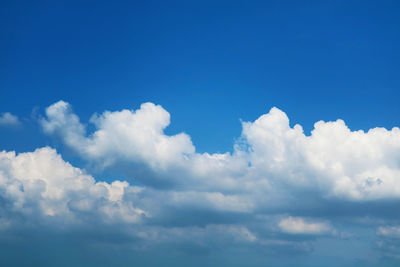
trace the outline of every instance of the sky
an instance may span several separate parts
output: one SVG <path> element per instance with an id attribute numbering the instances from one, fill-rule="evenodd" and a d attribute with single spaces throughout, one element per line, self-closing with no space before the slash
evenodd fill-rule
<path id="1" fill-rule="evenodd" d="M 400 217 L 397 212 L 400 205 L 400 50 L 400 5 L 398 1 L 42 1 L 6 1 L 0 4 L 0 265 L 11 266 L 296 266 L 398 266 L 400 262 Z"/>

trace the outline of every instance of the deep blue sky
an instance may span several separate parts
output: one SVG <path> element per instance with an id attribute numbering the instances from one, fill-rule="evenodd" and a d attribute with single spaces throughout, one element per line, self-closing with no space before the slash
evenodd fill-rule
<path id="1" fill-rule="evenodd" d="M 172 114 L 172 124 L 168 131 L 172 133 L 184 130 L 189 133 L 200 151 L 225 151 L 231 149 L 233 139 L 239 136 L 241 127 L 238 119 L 253 120 L 275 105 L 285 111 L 293 123 L 301 123 L 309 132 L 314 122 L 322 119 L 327 120 L 344 119 L 352 129 L 366 129 L 377 126 L 392 127 L 399 124 L 400 52 L 400 22 L 398 1 L 161 1 L 33 1 L 2 1 L 0 19 L 1 30 L 0 59 L 1 112 L 8 111 L 23 117 L 29 117 L 34 107 L 42 109 L 60 99 L 70 102 L 82 119 L 87 120 L 92 113 L 125 108 L 136 109 L 140 103 L 148 101 L 160 104 Z"/>

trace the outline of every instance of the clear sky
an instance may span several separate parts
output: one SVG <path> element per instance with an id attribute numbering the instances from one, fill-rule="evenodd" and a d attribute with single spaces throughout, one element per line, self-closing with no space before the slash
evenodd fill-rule
<path id="1" fill-rule="evenodd" d="M 7 1 L 0 2 L 0 142 L 0 213 L 0 251 L 0 265 L 19 266 L 294 266 L 398 266 L 400 254 L 400 217 L 395 213 L 400 204 L 400 111 L 400 3 L 396 1 Z"/>

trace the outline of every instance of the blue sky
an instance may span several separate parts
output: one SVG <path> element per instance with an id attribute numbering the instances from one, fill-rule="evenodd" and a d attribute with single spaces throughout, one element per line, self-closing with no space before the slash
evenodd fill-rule
<path id="1" fill-rule="evenodd" d="M 400 219 L 394 212 L 400 203 L 400 152 L 399 113 L 400 30 L 399 3 L 394 1 L 118 1 L 113 3 L 105 1 L 2 1 L 0 12 L 0 150 L 4 150 L 0 160 L 0 248 L 9 251 L 0 260 L 10 266 L 98 266 L 113 263 L 125 266 L 293 266 L 293 261 L 300 266 L 397 266 L 400 253 Z M 30 252 L 39 245 L 43 245 L 42 252 Z"/>

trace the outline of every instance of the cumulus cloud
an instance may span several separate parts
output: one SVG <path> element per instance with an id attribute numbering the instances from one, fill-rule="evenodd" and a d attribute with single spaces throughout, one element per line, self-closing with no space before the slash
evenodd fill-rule
<path id="1" fill-rule="evenodd" d="M 130 198 L 141 189 L 131 186 L 126 182 L 116 180 L 112 183 L 96 182 L 94 178 L 83 171 L 65 162 L 55 150 L 48 147 L 44 147 L 33 152 L 16 154 L 15 152 L 0 152 L 0 193 L 2 210 L 18 216 L 24 216 L 30 220 L 56 218 L 60 217 L 61 221 L 74 223 L 89 215 L 93 221 L 100 220 L 106 222 L 137 222 L 146 212 L 135 207 Z"/>
<path id="2" fill-rule="evenodd" d="M 0 126 L 16 126 L 20 124 L 20 122 L 17 116 L 12 114 L 8 112 L 5 112 L 0 114 Z"/>
<path id="3" fill-rule="evenodd" d="M 170 115 L 161 106 L 150 103 L 143 103 L 138 111 L 125 110 L 114 112 L 107 111 L 100 115 L 95 115 L 91 118 L 91 122 L 99 129 L 86 138 L 86 129 L 80 122 L 78 117 L 73 113 L 70 105 L 63 101 L 59 101 L 46 109 L 47 118 L 41 121 L 44 131 L 49 134 L 58 133 L 69 146 L 78 150 L 82 155 L 96 159 L 103 159 L 111 163 L 115 157 L 138 161 L 143 161 L 155 168 L 162 168 L 173 163 L 189 154 L 193 153 L 194 149 L 189 136 L 183 133 L 172 136 L 166 136 L 163 132 L 164 128 L 170 123 Z"/>
<path id="4" fill-rule="evenodd" d="M 400 129 L 395 127 L 391 130 L 376 128 L 366 131 L 351 131 L 342 120 L 327 122 L 320 121 L 316 123 L 310 136 L 305 135 L 300 124 L 290 128 L 288 117 L 283 111 L 273 108 L 253 122 L 242 122 L 243 128 L 241 137 L 234 147 L 234 152 L 221 154 L 197 153 L 188 135 L 184 133 L 170 136 L 165 134 L 164 130 L 170 123 L 170 114 L 160 106 L 149 103 L 142 104 L 138 110 L 107 111 L 99 115 L 94 115 L 90 121 L 97 129 L 88 135 L 84 126 L 73 112 L 68 103 L 61 101 L 46 108 L 46 117 L 41 120 L 44 131 L 49 134 L 58 134 L 67 145 L 78 152 L 84 158 L 91 161 L 100 161 L 109 165 L 116 161 L 125 161 L 143 164 L 173 182 L 188 185 L 195 184 L 197 189 L 203 187 L 207 190 L 222 191 L 267 191 L 276 192 L 277 188 L 294 188 L 305 191 L 313 190 L 325 198 L 334 198 L 361 201 L 394 198 L 400 198 L 400 182 L 396 177 L 400 177 Z M 147 183 L 144 178 L 141 182 Z"/>
<path id="5" fill-rule="evenodd" d="M 77 224 L 89 226 L 96 224 L 101 233 L 105 228 L 112 234 L 122 235 L 132 247 L 140 250 L 154 245 L 191 243 L 203 247 L 214 246 L 222 248 L 230 244 L 273 248 L 290 247 L 297 251 L 309 251 L 312 247 L 311 242 L 322 238 L 341 239 L 341 226 L 350 217 L 376 216 L 384 224 L 400 199 L 400 129 L 375 128 L 365 132 L 350 130 L 342 120 L 316 123 L 310 135 L 305 135 L 300 125 L 290 126 L 287 114 L 275 107 L 254 121 L 242 123 L 243 130 L 231 153 L 198 153 L 188 134 L 167 135 L 164 131 L 170 122 L 170 114 L 159 105 L 144 103 L 136 110 L 107 111 L 93 115 L 89 122 L 93 127 L 81 122 L 69 103 L 60 101 L 48 107 L 40 123 L 45 134 L 57 136 L 86 162 L 100 166 L 97 172 L 107 168 L 107 173 L 122 173 L 125 181 L 109 179 L 105 182 L 99 181 L 85 171 L 66 162 L 53 148 L 45 147 L 28 153 L 0 152 L 0 214 L 6 221 L 0 221 L 0 230 L 11 226 L 18 220 L 52 224 L 55 220 L 69 227 Z M 383 239 L 390 235 L 396 236 L 397 228 L 381 227 L 377 233 Z M 352 217 L 352 223 L 368 225 Z M 106 228 L 117 224 L 116 228 Z"/>
<path id="6" fill-rule="evenodd" d="M 89 246 L 110 245 L 120 247 L 128 246 L 134 250 L 150 250 L 165 245 L 175 244 L 178 248 L 189 244 L 208 250 L 210 246 L 220 249 L 235 245 L 244 246 L 255 244 L 263 245 L 256 235 L 243 224 L 217 221 L 213 224 L 211 219 L 206 217 L 200 227 L 198 222 L 201 218 L 193 218 L 192 222 L 182 226 L 182 222 L 178 224 L 167 225 L 162 221 L 165 214 L 174 216 L 181 221 L 188 220 L 186 213 L 191 210 L 203 210 L 209 214 L 223 212 L 239 213 L 251 210 L 250 203 L 243 197 L 216 192 L 174 191 L 160 191 L 145 187 L 133 186 L 125 181 L 115 180 L 111 182 L 96 181 L 91 175 L 67 162 L 51 147 L 43 147 L 31 152 L 20 153 L 0 151 L 0 230 L 4 238 L 0 238 L 0 243 L 7 239 L 20 240 L 20 233 L 29 234 L 40 230 L 40 236 L 60 237 L 64 240 L 70 240 L 77 237 L 69 237 L 68 233 L 75 235 L 82 231 L 87 237 L 79 242 Z"/>
<path id="7" fill-rule="evenodd" d="M 390 131 L 383 128 L 372 129 L 367 132 L 361 131 L 351 131 L 342 120 L 331 122 L 317 122 L 310 136 L 304 135 L 301 125 L 295 125 L 292 129 L 289 125 L 289 121 L 285 113 L 274 107 L 268 114 L 262 116 L 254 122 L 243 123 L 243 136 L 250 147 L 249 155 L 253 168 L 272 177 L 276 177 L 276 182 L 299 187 L 314 188 L 329 196 L 334 196 L 356 200 L 400 197 L 400 184 L 397 178 L 400 174 L 398 160 L 400 156 L 400 129 L 396 127 Z"/>
<path id="8" fill-rule="evenodd" d="M 313 222 L 307 221 L 302 218 L 298 217 L 289 217 L 281 220 L 278 225 L 281 230 L 282 231 L 286 233 L 293 234 L 317 234 L 315 235 L 332 233 L 333 230 L 330 225 L 324 222 Z"/>

